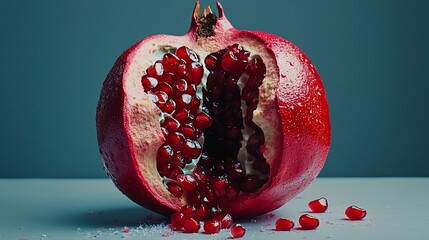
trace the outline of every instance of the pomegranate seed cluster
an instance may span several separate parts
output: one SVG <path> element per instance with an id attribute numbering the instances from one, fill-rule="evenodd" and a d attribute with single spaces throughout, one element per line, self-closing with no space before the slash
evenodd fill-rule
<path id="1" fill-rule="evenodd" d="M 206 81 L 203 81 L 204 67 L 198 55 L 192 50 L 184 46 L 180 47 L 174 52 L 165 53 L 162 59 L 156 62 L 146 70 L 146 74 L 141 79 L 144 90 L 161 111 L 160 124 L 166 141 L 158 148 L 157 159 L 157 169 L 167 189 L 174 197 L 186 199 L 187 205 L 183 206 L 180 212 L 172 215 L 171 220 L 172 229 L 189 233 L 198 232 L 201 226 L 206 233 L 217 233 L 223 228 L 229 228 L 232 224 L 232 217 L 222 210 L 222 203 L 235 198 L 242 192 L 247 193 L 257 192 L 267 180 L 270 168 L 261 152 L 261 147 L 265 143 L 264 134 L 260 127 L 253 122 L 253 113 L 259 102 L 259 90 L 266 73 L 265 65 L 259 56 L 253 56 L 237 43 L 225 49 L 209 54 L 204 61 L 208 74 Z M 202 227 L 199 221 L 204 221 Z"/>

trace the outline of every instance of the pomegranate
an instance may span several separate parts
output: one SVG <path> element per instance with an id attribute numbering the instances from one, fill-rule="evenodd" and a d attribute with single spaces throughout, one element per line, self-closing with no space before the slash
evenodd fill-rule
<path id="1" fill-rule="evenodd" d="M 200 14 L 200 7 L 197 0 L 189 32 L 182 36 L 158 35 L 145 38 L 127 50 L 119 57 L 104 82 L 97 109 L 96 122 L 99 147 L 106 171 L 117 187 L 133 201 L 151 210 L 167 215 L 177 212 L 172 223 L 172 228 L 194 233 L 197 229 L 196 220 L 218 219 L 230 213 L 226 226 L 232 225 L 231 217 L 250 217 L 271 211 L 279 207 L 302 191 L 318 174 L 323 166 L 330 146 L 330 126 L 327 100 L 322 82 L 315 68 L 303 52 L 290 42 L 272 34 L 255 31 L 236 30 L 227 19 L 220 3 L 217 4 L 219 17 L 207 8 Z"/>

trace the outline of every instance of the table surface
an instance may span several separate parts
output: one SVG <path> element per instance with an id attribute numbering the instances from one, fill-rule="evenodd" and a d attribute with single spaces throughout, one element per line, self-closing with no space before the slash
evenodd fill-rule
<path id="1" fill-rule="evenodd" d="M 247 232 L 243 239 L 360 239 L 429 239 L 429 178 L 318 178 L 301 194 L 276 211 L 252 219 L 237 221 L 246 227 Z M 222 230 L 220 234 L 213 235 L 195 234 L 186 234 L 170 231 L 167 224 L 168 219 L 136 205 L 119 192 L 109 179 L 74 179 L 0 179 L 0 239 L 13 240 L 99 239 L 226 239 L 230 236 L 228 230 Z M 297 228 L 287 232 L 277 232 L 272 230 L 278 217 L 293 219 L 296 223 L 300 215 L 308 212 L 307 202 L 322 196 L 326 197 L 330 203 L 327 213 L 312 214 L 321 220 L 317 230 L 305 231 Z M 366 209 L 368 214 L 363 221 L 349 221 L 345 219 L 344 210 L 350 205 L 356 205 Z M 124 227 L 131 229 L 128 233 L 124 233 Z"/>

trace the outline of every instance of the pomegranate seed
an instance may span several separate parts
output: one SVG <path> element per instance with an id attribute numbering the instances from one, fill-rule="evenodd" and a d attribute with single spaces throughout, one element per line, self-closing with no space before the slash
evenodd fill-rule
<path id="1" fill-rule="evenodd" d="M 185 138 L 194 140 L 196 137 L 196 133 L 194 128 L 190 125 L 186 125 L 184 126 L 180 129 L 180 130 L 182 134 L 183 134 Z"/>
<path id="2" fill-rule="evenodd" d="M 219 221 L 213 220 L 209 220 L 205 222 L 203 227 L 204 231 L 204 233 L 208 234 L 212 234 L 219 233 L 221 229 L 221 225 Z"/>
<path id="3" fill-rule="evenodd" d="M 269 164 L 264 161 L 259 160 L 255 160 L 252 165 L 253 169 L 258 171 L 262 173 L 263 174 L 269 174 L 270 170 L 270 168 Z"/>
<path id="4" fill-rule="evenodd" d="M 171 133 L 167 136 L 166 143 L 170 145 L 173 149 L 177 151 L 182 149 L 183 146 L 182 146 L 185 139 L 183 135 L 184 134 L 182 134 L 178 132 L 174 132 L 172 133 Z"/>
<path id="5" fill-rule="evenodd" d="M 367 214 L 366 210 L 353 205 L 354 206 L 350 206 L 346 209 L 345 213 L 349 220 L 360 220 L 364 218 Z"/>
<path id="6" fill-rule="evenodd" d="M 222 178 L 218 177 L 216 177 L 212 182 L 212 189 L 216 196 L 220 197 L 224 197 L 226 194 L 226 187 L 228 183 L 227 179 Z"/>
<path id="7" fill-rule="evenodd" d="M 173 113 L 173 117 L 174 117 L 182 124 L 186 124 L 191 122 L 192 121 L 192 117 L 189 112 L 189 110 L 183 109 L 179 110 L 177 110 Z"/>
<path id="8" fill-rule="evenodd" d="M 200 61 L 199 60 L 199 58 L 197 54 L 192 50 L 185 46 L 181 46 L 183 47 L 179 47 L 176 51 L 176 55 L 180 58 L 183 59 L 188 62 Z"/>
<path id="9" fill-rule="evenodd" d="M 168 96 L 165 92 L 161 91 L 156 91 L 154 94 L 157 96 L 158 100 L 158 104 L 165 104 L 167 101 L 168 100 Z"/>
<path id="10" fill-rule="evenodd" d="M 187 67 L 187 63 L 183 60 L 182 59 L 178 65 L 177 65 L 175 73 L 177 76 L 178 77 L 184 78 L 188 74 Z"/>
<path id="11" fill-rule="evenodd" d="M 173 89 L 170 84 L 166 83 L 167 82 L 162 82 L 157 85 L 156 90 L 164 92 L 169 96 L 170 96 L 173 91 Z"/>
<path id="12" fill-rule="evenodd" d="M 303 230 L 311 230 L 316 229 L 319 225 L 319 220 L 311 215 L 305 214 L 301 216 L 300 215 L 299 221 L 300 225 Z"/>
<path id="13" fill-rule="evenodd" d="M 207 178 L 204 171 L 202 170 L 200 165 L 196 165 L 193 174 L 195 178 L 198 182 L 205 183 L 207 180 Z"/>
<path id="14" fill-rule="evenodd" d="M 183 232 L 186 233 L 197 233 L 200 229 L 200 223 L 193 218 L 189 217 L 185 219 L 183 225 Z"/>
<path id="15" fill-rule="evenodd" d="M 175 213 L 171 215 L 170 220 L 171 218 L 171 223 L 170 228 L 175 231 L 182 230 L 185 218 L 185 215 L 181 213 Z"/>
<path id="16" fill-rule="evenodd" d="M 189 139 L 186 139 L 182 149 L 182 153 L 185 158 L 198 158 L 201 153 L 201 148 L 199 144 L 197 147 L 197 142 Z"/>
<path id="17" fill-rule="evenodd" d="M 328 207 L 328 202 L 326 198 L 323 197 L 312 201 L 308 203 L 308 205 L 312 212 L 317 213 L 322 213 L 326 211 Z"/>
<path id="18" fill-rule="evenodd" d="M 185 79 L 181 79 L 177 81 L 175 85 L 175 90 L 179 91 L 180 92 L 185 92 L 188 88 L 188 83 Z"/>
<path id="19" fill-rule="evenodd" d="M 291 230 L 294 226 L 294 222 L 288 219 L 279 218 L 276 222 L 276 231 L 287 231 Z"/>
<path id="20" fill-rule="evenodd" d="M 175 55 L 171 53 L 166 53 L 168 54 L 165 54 L 162 60 L 162 64 L 164 68 L 165 71 L 167 71 L 171 72 L 174 68 L 174 67 L 180 63 L 180 59 Z"/>
<path id="21" fill-rule="evenodd" d="M 171 157 L 173 156 L 174 152 L 171 146 L 167 145 L 168 144 L 163 144 L 158 150 L 157 159 L 161 161 L 162 162 L 168 162 Z"/>
<path id="22" fill-rule="evenodd" d="M 171 156 L 170 163 L 171 165 L 175 165 L 181 168 L 184 168 L 185 166 L 185 161 L 182 155 L 181 156 L 181 152 L 175 152 L 172 157 Z"/>
<path id="23" fill-rule="evenodd" d="M 174 101 L 174 100 L 171 99 L 163 106 L 159 108 L 164 112 L 169 114 L 173 113 L 176 107 L 176 105 Z"/>
<path id="24" fill-rule="evenodd" d="M 228 47 L 228 49 L 234 53 L 236 55 L 237 55 L 241 54 L 244 49 L 243 48 L 240 44 L 236 43 L 237 44 L 234 44 Z"/>
<path id="25" fill-rule="evenodd" d="M 164 83 L 166 83 L 170 85 L 171 86 L 173 86 L 174 80 L 174 74 L 170 73 L 166 73 L 168 74 L 164 74 L 163 79 Z"/>
<path id="26" fill-rule="evenodd" d="M 194 113 L 196 113 L 197 109 L 198 110 L 200 106 L 200 100 L 196 97 L 192 97 L 190 102 L 189 103 L 189 109 Z"/>
<path id="27" fill-rule="evenodd" d="M 196 84 L 200 84 L 204 73 L 203 65 L 199 62 L 193 62 L 190 67 L 188 78 L 189 83 Z"/>
<path id="28" fill-rule="evenodd" d="M 199 220 L 203 220 L 207 219 L 207 218 L 209 214 L 209 209 L 204 205 L 199 205 L 196 209 L 195 214 L 195 218 Z"/>
<path id="29" fill-rule="evenodd" d="M 236 187 L 232 186 L 228 186 L 226 190 L 226 196 L 228 200 L 230 200 L 234 199 L 238 196 L 239 192 L 239 191 Z"/>
<path id="30" fill-rule="evenodd" d="M 212 123 L 212 120 L 210 116 L 203 112 L 199 112 L 195 117 L 195 120 L 193 122 L 194 127 L 200 129 L 202 129 L 210 127 Z"/>
<path id="31" fill-rule="evenodd" d="M 233 238 L 240 238 L 244 236 L 246 231 L 245 232 L 245 228 L 241 225 L 239 224 L 235 224 L 235 225 L 231 227 L 230 231 Z"/>
<path id="32" fill-rule="evenodd" d="M 207 56 L 205 60 L 205 64 L 206 68 L 210 70 L 214 70 L 216 69 L 218 60 L 214 55 L 211 54 Z"/>
<path id="33" fill-rule="evenodd" d="M 257 176 L 255 175 L 249 175 L 243 180 L 242 185 L 242 191 L 252 193 L 258 191 L 260 182 Z"/>
<path id="34" fill-rule="evenodd" d="M 146 75 L 142 77 L 141 81 L 145 91 L 146 92 L 154 88 L 158 85 L 158 80 L 152 77 L 146 76 Z"/>
<path id="35" fill-rule="evenodd" d="M 228 172 L 228 179 L 235 182 L 235 181 L 239 181 L 243 179 L 246 175 L 246 173 L 242 167 L 240 162 L 234 164 L 230 166 L 229 165 Z"/>
<path id="36" fill-rule="evenodd" d="M 194 189 L 196 188 L 198 184 L 195 179 L 192 175 L 184 174 L 179 174 L 176 179 L 185 191 L 189 191 Z"/>
<path id="37" fill-rule="evenodd" d="M 170 193 L 171 193 L 176 197 L 180 198 L 182 196 L 183 192 L 182 188 L 178 185 L 174 183 L 169 183 L 168 185 L 167 183 L 167 188 Z"/>
<path id="38" fill-rule="evenodd" d="M 195 214 L 196 208 L 192 205 L 187 205 L 183 206 L 180 210 L 180 212 L 184 214 L 186 216 L 191 217 L 195 216 Z"/>
<path id="39" fill-rule="evenodd" d="M 165 177 L 172 179 L 176 179 L 178 175 L 182 174 L 183 173 L 182 169 L 178 166 L 177 166 L 170 164 L 170 172 L 164 176 L 167 176 Z"/>
<path id="40" fill-rule="evenodd" d="M 179 130 L 180 124 L 176 119 L 170 117 L 166 117 L 162 125 L 167 129 L 169 133 L 171 133 L 175 132 Z"/>
<path id="41" fill-rule="evenodd" d="M 260 57 L 253 57 L 249 62 L 246 70 L 247 70 L 248 75 L 251 76 L 260 77 L 265 76 L 266 72 L 266 70 L 265 65 Z"/>
<path id="42" fill-rule="evenodd" d="M 161 61 L 156 61 L 154 65 L 150 66 L 146 71 L 147 73 L 150 77 L 154 77 L 156 78 L 163 75 L 164 69 L 162 64 Z"/>
<path id="43" fill-rule="evenodd" d="M 232 226 L 233 222 L 233 220 L 230 214 L 225 214 L 227 215 L 215 217 L 215 221 L 216 220 L 221 222 L 222 229 L 230 228 Z"/>
<path id="44" fill-rule="evenodd" d="M 196 92 L 196 85 L 194 84 L 188 84 L 188 86 L 184 93 L 194 96 Z"/>

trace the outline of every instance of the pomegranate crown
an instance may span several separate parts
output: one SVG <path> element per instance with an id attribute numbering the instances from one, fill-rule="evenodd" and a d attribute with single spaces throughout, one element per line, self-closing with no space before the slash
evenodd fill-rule
<path id="1" fill-rule="evenodd" d="M 223 8 L 220 2 L 217 2 L 218 14 L 220 16 L 216 16 L 208 5 L 200 14 L 200 5 L 199 0 L 197 0 L 194 9 L 190 28 L 189 32 L 194 32 L 200 37 L 210 37 L 215 35 L 215 27 L 219 26 L 225 29 L 232 28 L 232 26 L 225 16 Z"/>

